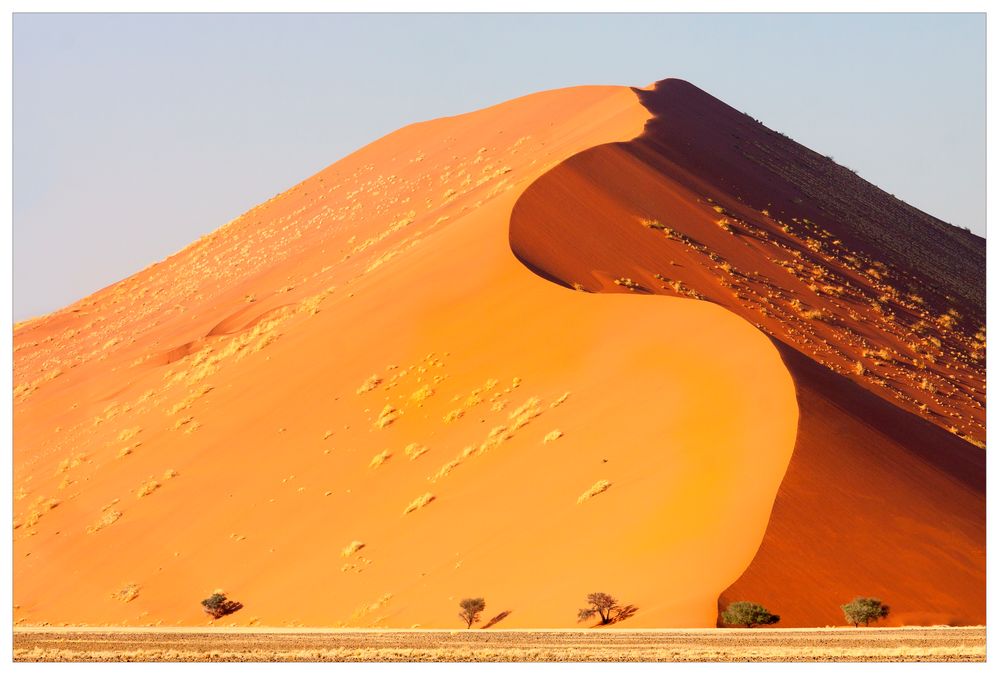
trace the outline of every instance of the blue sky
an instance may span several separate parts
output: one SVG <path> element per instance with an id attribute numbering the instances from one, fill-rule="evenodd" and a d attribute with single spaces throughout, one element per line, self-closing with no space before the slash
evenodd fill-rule
<path id="1" fill-rule="evenodd" d="M 948 222 L 985 234 L 986 175 L 985 14 L 894 14 L 420 15 L 18 14 L 14 16 L 13 309 L 14 321 L 57 309 L 173 253 L 200 236 L 363 145 L 407 123 L 476 109 L 538 90 L 582 84 L 645 85 L 665 77 L 681 77 L 820 153 L 829 155 L 900 198 Z"/>

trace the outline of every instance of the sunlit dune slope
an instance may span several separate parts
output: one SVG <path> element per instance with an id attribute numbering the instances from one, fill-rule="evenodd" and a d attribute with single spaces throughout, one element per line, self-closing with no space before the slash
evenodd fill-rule
<path id="1" fill-rule="evenodd" d="M 652 115 L 642 135 L 631 141 L 606 144 L 575 155 L 534 183 L 516 204 L 511 222 L 510 243 L 518 258 L 545 279 L 592 294 L 664 295 L 712 302 L 744 317 L 772 337 L 795 381 L 801 416 L 795 450 L 761 549 L 744 575 L 720 596 L 719 605 L 745 599 L 761 602 L 781 615 L 784 627 L 841 624 L 839 606 L 857 595 L 878 595 L 892 607 L 889 624 L 951 623 L 980 624 L 985 622 L 985 417 L 984 240 L 911 208 L 845 169 L 765 127 L 684 81 L 664 80 L 650 90 L 635 91 Z M 755 435 L 755 422 L 743 431 Z"/>
<path id="2" fill-rule="evenodd" d="M 62 311 L 19 325 L 14 335 L 14 617 L 17 624 L 205 624 L 199 601 L 218 587 L 245 606 L 223 624 L 459 627 L 458 599 L 485 596 L 485 621 L 503 627 L 571 627 L 587 593 L 605 590 L 634 608 L 627 627 L 714 625 L 718 594 L 741 575 L 756 553 L 794 445 L 798 412 L 792 379 L 773 344 L 751 324 L 720 306 L 681 298 L 580 294 L 540 279 L 516 260 L 508 244 L 511 210 L 522 191 L 545 172 L 583 149 L 640 135 L 650 114 L 628 88 L 586 87 L 537 94 L 471 114 L 406 127 L 351 155 L 171 257 Z"/>

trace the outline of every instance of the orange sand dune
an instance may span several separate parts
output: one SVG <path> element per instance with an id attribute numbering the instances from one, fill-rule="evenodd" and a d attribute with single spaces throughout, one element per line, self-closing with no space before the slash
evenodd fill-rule
<path id="1" fill-rule="evenodd" d="M 653 117 L 634 141 L 606 144 L 577 154 L 535 182 L 518 201 L 511 222 L 511 245 L 518 258 L 545 279 L 593 293 L 655 294 L 705 299 L 744 317 L 772 337 L 795 380 L 801 417 L 794 453 L 760 551 L 742 577 L 719 597 L 720 608 L 737 599 L 757 600 L 780 614 L 784 626 L 819 626 L 843 622 L 838 606 L 859 594 L 881 596 L 893 609 L 888 624 L 924 623 L 982 624 L 985 620 L 984 307 L 984 240 L 908 207 L 845 169 L 766 128 L 685 82 L 666 79 L 650 91 L 635 91 Z"/>
<path id="2" fill-rule="evenodd" d="M 737 314 L 706 302 L 575 293 L 540 279 L 518 262 L 508 245 L 511 210 L 524 189 L 552 167 L 589 147 L 638 136 L 650 114 L 626 87 L 583 87 L 533 95 L 471 114 L 409 126 L 360 150 L 170 257 L 57 313 L 18 325 L 14 337 L 14 617 L 17 624 L 198 625 L 207 621 L 198 603 L 218 587 L 245 605 L 224 624 L 459 627 L 457 600 L 481 594 L 488 603 L 485 619 L 509 611 L 499 627 L 571 627 L 587 593 L 606 590 L 637 609 L 627 626 L 713 626 L 718 595 L 741 575 L 756 553 L 794 446 L 798 412 L 791 376 L 769 339 Z M 552 206 L 554 215 L 578 212 L 569 202 Z"/>

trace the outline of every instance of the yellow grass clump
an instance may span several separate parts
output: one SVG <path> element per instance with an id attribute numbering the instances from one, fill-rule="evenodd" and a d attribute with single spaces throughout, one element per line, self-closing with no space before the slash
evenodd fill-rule
<path id="1" fill-rule="evenodd" d="M 136 498 L 141 498 L 150 494 L 160 487 L 160 483 L 156 480 L 150 479 L 141 486 L 136 493 Z"/>
<path id="2" fill-rule="evenodd" d="M 369 468 L 374 468 L 379 466 L 386 462 L 392 455 L 388 450 L 383 450 L 382 452 L 374 456 L 369 463 Z"/>
<path id="3" fill-rule="evenodd" d="M 544 436 L 543 443 L 546 444 L 555 441 L 563 436 L 563 432 L 557 429 L 555 429 Z"/>
<path id="4" fill-rule="evenodd" d="M 508 418 L 514 421 L 510 431 L 515 432 L 527 424 L 534 418 L 542 414 L 541 401 L 538 397 L 531 397 L 524 403 L 509 414 Z"/>
<path id="5" fill-rule="evenodd" d="M 416 443 L 409 443 L 404 450 L 405 455 L 411 460 L 414 460 L 427 452 L 429 448 Z"/>
<path id="6" fill-rule="evenodd" d="M 428 385 L 424 385 L 410 395 L 410 400 L 421 406 L 424 401 L 436 392 Z"/>
<path id="7" fill-rule="evenodd" d="M 377 374 L 373 374 L 366 380 L 362 384 L 356 391 L 357 394 L 362 394 L 377 388 L 381 384 L 382 380 Z"/>
<path id="8" fill-rule="evenodd" d="M 116 510 L 107 508 L 102 514 L 96 523 L 88 527 L 86 531 L 88 534 L 92 534 L 116 522 L 123 514 Z"/>
<path id="9" fill-rule="evenodd" d="M 124 442 L 134 438 L 137 434 L 141 432 L 141 427 L 135 427 L 133 428 L 125 429 L 120 432 L 117 438 L 120 441 Z"/>
<path id="10" fill-rule="evenodd" d="M 465 410 L 461 408 L 452 410 L 443 417 L 443 421 L 446 423 L 450 423 L 455 421 L 461 418 L 464 414 Z"/>
<path id="11" fill-rule="evenodd" d="M 506 440 L 512 437 L 512 431 L 503 426 L 497 426 L 490 430 L 485 441 L 478 447 L 478 453 L 482 454 L 498 446 Z"/>
<path id="12" fill-rule="evenodd" d="M 46 499 L 39 497 L 34 501 L 28 514 L 23 523 L 25 527 L 32 527 L 37 524 L 41 517 L 46 513 L 60 504 L 59 500 L 53 499 Z"/>
<path id="13" fill-rule="evenodd" d="M 169 415 L 173 415 L 190 407 L 195 402 L 203 396 L 213 390 L 214 387 L 206 384 L 191 391 L 189 395 L 170 408 L 167 413 Z"/>
<path id="14" fill-rule="evenodd" d="M 386 405 L 379 414 L 375 424 L 378 428 L 383 429 L 393 423 L 400 415 L 399 411 L 391 405 Z"/>
<path id="15" fill-rule="evenodd" d="M 550 404 L 549 408 L 555 408 L 559 406 L 566 401 L 569 397 L 572 392 L 566 392 Z"/>
<path id="16" fill-rule="evenodd" d="M 599 480 L 585 492 L 577 498 L 577 504 L 581 504 L 595 496 L 604 492 L 611 487 L 612 483 L 606 480 Z"/>
<path id="17" fill-rule="evenodd" d="M 365 545 L 363 542 L 356 540 L 352 540 L 341 552 L 341 557 L 348 557 L 365 547 Z"/>
<path id="18" fill-rule="evenodd" d="M 435 495 L 428 492 L 413 500 L 404 510 L 403 515 L 405 515 L 424 507 L 436 499 Z"/>
<path id="19" fill-rule="evenodd" d="M 119 590 L 111 594 L 112 599 L 118 600 L 124 603 L 128 603 L 138 597 L 140 588 L 138 584 L 133 583 L 129 583 Z"/>
<path id="20" fill-rule="evenodd" d="M 438 470 L 434 475 L 428 478 L 432 483 L 445 477 L 455 468 L 461 463 L 461 459 L 454 459 L 445 464 L 441 467 Z"/>

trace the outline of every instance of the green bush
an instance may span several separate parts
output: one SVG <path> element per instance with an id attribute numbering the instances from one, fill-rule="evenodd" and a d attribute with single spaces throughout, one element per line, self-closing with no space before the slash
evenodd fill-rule
<path id="1" fill-rule="evenodd" d="M 217 619 L 237 611 L 243 607 L 242 603 L 229 600 L 224 593 L 215 593 L 208 598 L 200 601 L 204 611 L 214 619 Z"/>
<path id="2" fill-rule="evenodd" d="M 780 621 L 780 616 L 771 613 L 761 605 L 746 601 L 738 601 L 730 604 L 722 614 L 722 621 L 729 625 L 740 625 L 749 628 L 759 625 L 771 625 Z"/>
<path id="3" fill-rule="evenodd" d="M 847 621 L 857 627 L 861 623 L 868 627 L 870 622 L 879 620 L 888 616 L 889 612 L 889 607 L 876 598 L 864 597 L 856 597 L 853 601 L 841 606 Z"/>

